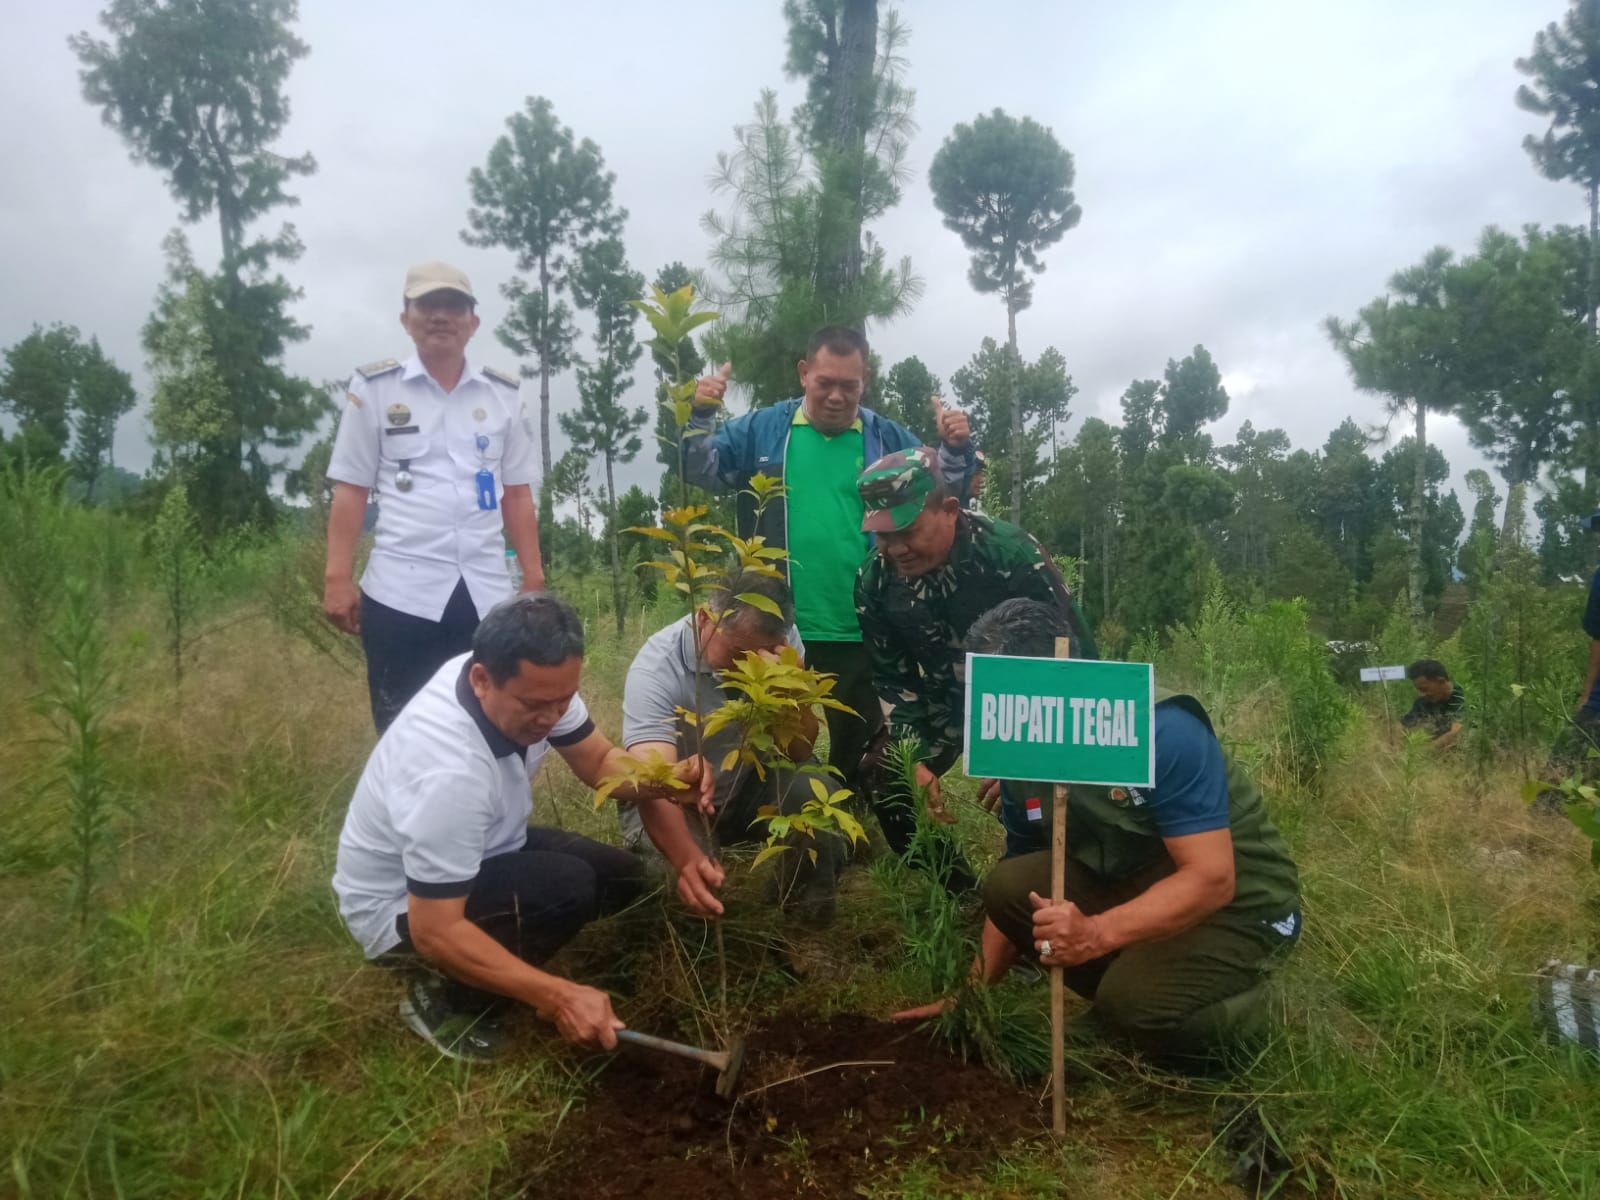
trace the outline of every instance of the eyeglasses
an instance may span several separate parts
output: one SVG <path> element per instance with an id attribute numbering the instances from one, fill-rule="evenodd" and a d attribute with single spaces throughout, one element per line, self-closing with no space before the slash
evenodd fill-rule
<path id="1" fill-rule="evenodd" d="M 857 398 L 863 394 L 865 384 L 860 380 L 836 380 L 825 377 L 814 377 L 812 382 L 818 390 L 826 393 L 837 392 L 848 398 Z"/>

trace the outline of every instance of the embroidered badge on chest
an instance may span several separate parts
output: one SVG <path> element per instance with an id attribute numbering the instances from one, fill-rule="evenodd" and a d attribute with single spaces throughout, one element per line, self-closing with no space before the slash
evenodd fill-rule
<path id="1" fill-rule="evenodd" d="M 411 410 L 404 403 L 396 403 L 389 406 L 386 411 L 386 418 L 390 425 L 398 427 L 409 423 L 411 416 Z"/>

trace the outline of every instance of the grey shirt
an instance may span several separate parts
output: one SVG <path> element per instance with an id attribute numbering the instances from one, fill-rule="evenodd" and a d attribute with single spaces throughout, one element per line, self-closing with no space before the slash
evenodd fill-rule
<path id="1" fill-rule="evenodd" d="M 724 728 L 700 746 L 698 731 L 684 721 L 678 709 L 708 713 L 720 706 L 729 694 L 713 671 L 695 661 L 694 619 L 691 615 L 656 632 L 644 643 L 631 664 L 624 688 L 622 742 L 625 749 L 647 742 L 674 742 L 680 758 L 700 752 L 716 767 L 724 756 L 739 745 L 740 731 L 735 727 Z M 743 778 L 743 771 L 717 771 L 714 801 L 719 813 Z M 626 843 L 633 846 L 643 829 L 636 811 L 630 803 L 619 806 Z M 787 641 L 803 655 L 805 649 L 797 630 L 790 628 Z"/>

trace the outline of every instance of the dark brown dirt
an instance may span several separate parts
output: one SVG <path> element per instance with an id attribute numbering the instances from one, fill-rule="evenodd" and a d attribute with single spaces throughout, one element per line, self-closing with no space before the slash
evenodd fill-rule
<path id="1" fill-rule="evenodd" d="M 603 1070 L 583 1110 L 565 1120 L 551 1146 L 528 1146 L 523 1164 L 528 1194 L 642 1200 L 657 1197 L 728 1196 L 752 1197 L 849 1196 L 864 1182 L 898 1164 L 931 1158 L 950 1174 L 979 1172 L 1015 1141 L 1047 1133 L 1048 1114 L 1033 1094 L 1017 1089 L 975 1063 L 963 1063 L 915 1029 L 855 1016 L 839 1016 L 824 1024 L 798 1022 L 750 1034 L 740 1100 L 731 1105 L 713 1096 L 714 1072 L 679 1059 L 627 1046 Z M 869 1060 L 879 1065 L 833 1066 Z M 798 1080 L 789 1077 L 830 1067 Z"/>

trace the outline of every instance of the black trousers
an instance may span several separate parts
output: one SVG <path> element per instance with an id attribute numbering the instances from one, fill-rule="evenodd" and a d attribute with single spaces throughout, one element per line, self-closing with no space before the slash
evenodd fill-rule
<path id="1" fill-rule="evenodd" d="M 480 620 L 464 580 L 458 580 L 440 620 L 435 622 L 395 610 L 362 593 L 360 599 L 361 639 L 366 658 L 370 701 L 374 723 L 380 737 L 403 708 L 447 660 L 471 649 L 472 638 Z"/>
<path id="2" fill-rule="evenodd" d="M 867 746 L 883 723 L 882 710 L 873 684 L 870 658 L 862 642 L 806 641 L 806 660 L 809 667 L 836 676 L 833 695 L 858 715 L 851 715 L 827 708 L 825 716 L 829 739 L 829 764 L 842 773 L 842 785 L 859 794 L 863 792 L 861 765 Z"/>
<path id="3" fill-rule="evenodd" d="M 466 901 L 466 917 L 511 953 L 534 965 L 542 965 L 591 921 L 625 908 L 640 896 L 645 886 L 645 869 L 634 854 L 563 830 L 531 826 L 522 850 L 485 859 Z M 403 913 L 395 920 L 401 943 L 378 960 L 387 967 L 417 966 L 420 958 L 410 938 L 407 916 Z M 491 994 L 457 982 L 455 1001 L 464 1006 L 496 999 Z"/>
<path id="4" fill-rule="evenodd" d="M 873 684 L 870 655 L 862 642 L 806 642 L 807 665 L 837 676 L 833 695 L 858 713 L 858 717 L 826 709 L 830 749 L 829 764 L 843 773 L 843 785 L 868 801 L 891 849 L 904 859 L 916 832 L 917 813 L 909 795 L 875 771 L 863 770 L 863 760 L 870 744 L 883 728 L 882 708 Z M 940 836 L 929 850 L 930 861 L 912 864 L 932 869 L 947 889 L 958 895 L 976 889 L 977 877 L 948 836 Z M 929 766 L 937 774 L 942 776 L 954 762 L 954 754 Z"/>

